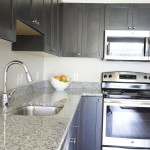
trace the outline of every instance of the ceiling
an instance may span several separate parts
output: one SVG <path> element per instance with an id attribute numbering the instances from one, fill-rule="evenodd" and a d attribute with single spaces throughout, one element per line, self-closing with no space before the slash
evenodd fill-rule
<path id="1" fill-rule="evenodd" d="M 61 0 L 65 3 L 150 3 L 150 0 Z"/>

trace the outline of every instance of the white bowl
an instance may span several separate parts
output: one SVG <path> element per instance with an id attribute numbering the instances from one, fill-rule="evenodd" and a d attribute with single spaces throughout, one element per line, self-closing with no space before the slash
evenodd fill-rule
<path id="1" fill-rule="evenodd" d="M 70 81 L 68 82 L 62 82 L 52 77 L 50 77 L 50 81 L 53 87 L 58 91 L 62 91 L 68 87 L 70 83 Z"/>

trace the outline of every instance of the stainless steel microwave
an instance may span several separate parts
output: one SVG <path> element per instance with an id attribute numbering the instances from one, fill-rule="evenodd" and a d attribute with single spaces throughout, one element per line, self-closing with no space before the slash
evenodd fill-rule
<path id="1" fill-rule="evenodd" d="M 105 33 L 105 42 L 104 55 L 104 59 L 107 60 L 135 60 L 146 61 L 150 61 L 150 32 L 148 31 L 137 31 L 131 30 L 133 31 L 125 30 L 106 30 Z"/>

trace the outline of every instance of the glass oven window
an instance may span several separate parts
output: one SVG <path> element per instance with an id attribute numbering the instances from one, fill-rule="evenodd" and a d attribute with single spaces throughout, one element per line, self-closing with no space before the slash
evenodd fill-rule
<path id="1" fill-rule="evenodd" d="M 138 107 L 131 107 L 107 106 L 106 125 L 106 137 L 126 138 L 141 139 L 150 139 L 150 108 Z"/>

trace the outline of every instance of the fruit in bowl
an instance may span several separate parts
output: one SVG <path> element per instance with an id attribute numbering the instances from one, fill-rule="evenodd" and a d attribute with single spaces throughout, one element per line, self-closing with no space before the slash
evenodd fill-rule
<path id="1" fill-rule="evenodd" d="M 62 91 L 68 87 L 70 83 L 70 81 L 66 75 L 60 75 L 62 76 L 58 76 L 50 77 L 50 81 L 53 87 L 58 91 Z"/>

